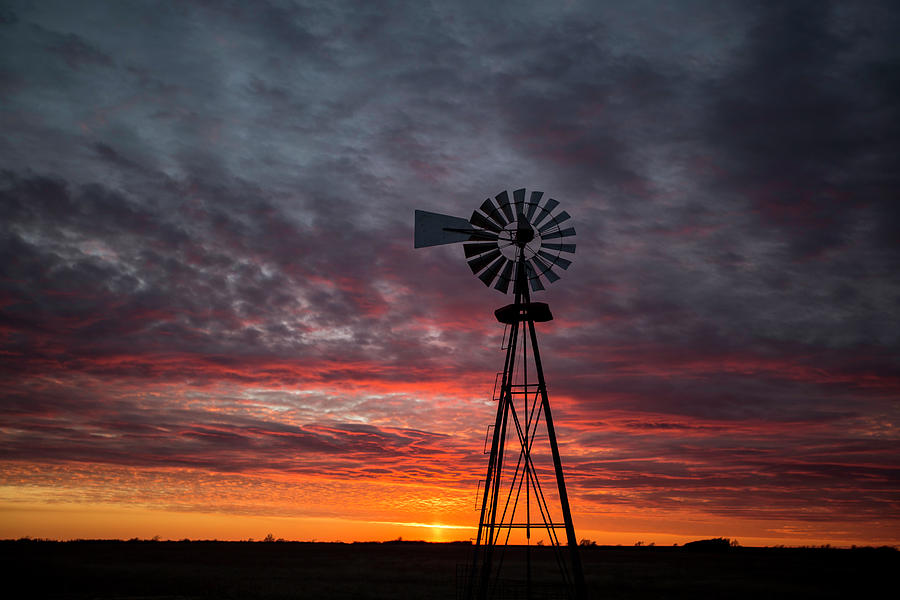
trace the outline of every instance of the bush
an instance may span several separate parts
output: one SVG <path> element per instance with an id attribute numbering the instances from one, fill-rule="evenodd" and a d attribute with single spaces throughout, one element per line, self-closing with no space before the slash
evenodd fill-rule
<path id="1" fill-rule="evenodd" d="M 711 539 L 693 541 L 686 543 L 683 547 L 690 551 L 721 552 L 729 550 L 732 546 L 732 540 L 720 537 Z M 736 540 L 734 545 L 737 545 Z"/>

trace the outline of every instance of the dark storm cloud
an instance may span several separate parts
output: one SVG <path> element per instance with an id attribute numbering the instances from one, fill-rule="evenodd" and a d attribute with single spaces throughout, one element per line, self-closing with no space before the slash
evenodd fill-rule
<path id="1" fill-rule="evenodd" d="M 28 337 L 20 338 L 19 356 L 31 361 L 42 334 L 66 341 L 59 359 L 100 358 L 107 354 L 176 353 L 300 358 L 311 353 L 319 356 L 329 339 L 317 339 L 312 350 L 304 339 L 305 330 L 314 333 L 319 327 L 347 327 L 353 333 L 344 358 L 353 359 L 354 344 L 383 345 L 377 334 L 385 329 L 375 318 L 386 310 L 386 303 L 367 276 L 384 269 L 359 242 L 367 233 L 341 243 L 346 231 L 295 226 L 285 222 L 280 210 L 263 200 L 234 201 L 228 210 L 219 207 L 235 192 L 193 184 L 162 192 L 214 199 L 216 203 L 186 201 L 176 213 L 155 210 L 124 194 L 96 184 L 74 188 L 57 179 L 6 174 L 3 189 L 3 218 L 12 225 L 3 237 L 4 259 L 8 272 L 6 319 Z M 339 255 L 324 254 L 317 249 L 343 243 L 346 247 Z M 297 328 L 295 318 L 308 323 Z M 361 325 L 368 322 L 373 332 Z"/>
<path id="2" fill-rule="evenodd" d="M 731 164 L 726 185 L 738 185 L 746 189 L 760 219 L 782 230 L 789 236 L 791 254 L 798 258 L 812 258 L 829 249 L 843 249 L 860 220 L 876 215 L 879 221 L 865 224 L 877 231 L 872 252 L 887 247 L 896 251 L 896 228 L 889 235 L 887 229 L 897 222 L 897 206 L 889 197 L 899 182 L 892 166 L 897 160 L 898 116 L 896 78 L 887 74 L 897 68 L 897 53 L 883 54 L 881 31 L 897 26 L 897 13 L 873 8 L 871 12 L 835 5 L 824 11 L 820 3 L 787 3 L 762 14 L 748 33 L 746 49 L 733 71 L 716 83 L 717 93 L 709 121 L 712 137 Z M 890 262 L 896 268 L 896 254 Z"/>
<path id="3" fill-rule="evenodd" d="M 413 207 L 465 216 L 487 196 L 525 185 L 561 199 L 579 231 L 575 265 L 546 294 L 558 319 L 541 330 L 546 365 L 561 422 L 588 456 L 608 442 L 624 450 L 621 462 L 582 461 L 577 465 L 579 485 L 605 487 L 605 477 L 625 489 L 653 488 L 643 498 L 669 507 L 663 481 L 679 482 L 679 496 L 726 513 L 756 472 L 769 472 L 775 483 L 759 503 L 780 502 L 786 514 L 812 497 L 782 460 L 794 450 L 777 436 L 793 423 L 799 446 L 871 447 L 871 456 L 850 453 L 845 464 L 809 458 L 800 470 L 828 480 L 836 507 L 842 505 L 844 482 L 877 481 L 896 491 L 896 478 L 883 472 L 897 456 L 883 442 L 895 440 L 900 308 L 897 188 L 898 11 L 887 4 L 648 3 L 490 6 L 412 4 L 397 7 L 281 2 L 147 5 L 122 3 L 12 3 L 0 13 L 0 125 L 0 316 L 6 420 L 22 422 L 19 433 L 4 432 L 4 448 L 20 460 L 92 460 L 145 466 L 175 463 L 234 470 L 251 467 L 255 452 L 280 469 L 299 469 L 285 455 L 340 455 L 334 466 L 354 476 L 353 456 L 383 453 L 389 471 L 398 448 L 418 446 L 421 474 L 439 472 L 439 436 L 478 429 L 482 422 L 462 401 L 423 409 L 422 395 L 479 395 L 470 382 L 490 379 L 502 359 L 491 351 L 500 333 L 489 312 L 504 299 L 472 278 L 457 248 L 411 250 Z M 222 384 L 276 388 L 268 402 L 275 406 L 283 387 L 330 387 L 328 400 L 302 407 L 285 401 L 293 422 L 275 412 L 247 417 L 247 405 L 215 420 L 204 413 L 143 413 L 127 408 L 141 387 L 158 388 L 174 411 L 185 406 L 176 385 L 205 394 Z M 368 386 L 382 393 L 391 383 L 403 387 L 394 403 L 359 399 Z M 732 467 L 741 470 L 710 503 L 700 502 L 717 477 Z M 132 456 L 103 441 L 118 432 L 138 445 Z M 740 463 L 727 438 L 766 459 Z M 884 497 L 874 491 L 860 514 L 885 512 Z M 706 466 L 669 468 L 663 456 L 686 456 Z M 677 436 L 705 436 L 697 452 Z M 346 424 L 351 415 L 375 429 Z M 646 447 L 647 430 L 662 434 Z"/>

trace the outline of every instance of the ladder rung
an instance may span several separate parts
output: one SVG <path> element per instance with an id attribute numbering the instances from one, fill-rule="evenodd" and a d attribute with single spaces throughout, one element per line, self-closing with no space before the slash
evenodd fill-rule
<path id="1" fill-rule="evenodd" d="M 525 523 L 501 524 L 495 524 L 494 527 L 504 529 L 515 529 L 531 527 L 532 528 L 563 528 L 566 526 L 561 523 L 552 523 L 548 524 L 542 522 L 538 523 L 533 523 L 529 524 Z"/>

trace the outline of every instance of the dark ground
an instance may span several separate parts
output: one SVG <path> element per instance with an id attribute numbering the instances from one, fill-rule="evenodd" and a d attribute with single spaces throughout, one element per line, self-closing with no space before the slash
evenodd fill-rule
<path id="1" fill-rule="evenodd" d="M 6 598 L 114 599 L 142 600 L 212 598 L 284 599 L 288 598 L 355 599 L 457 598 L 457 571 L 463 572 L 471 550 L 469 545 L 416 543 L 344 544 L 277 542 L 141 542 L 85 541 L 74 542 L 0 541 L 0 560 Z M 583 547 L 582 551 L 590 599 L 731 598 L 873 598 L 892 594 L 900 568 L 900 553 L 892 549 L 832 549 L 732 548 L 717 552 L 691 551 L 683 547 Z M 549 549 L 534 549 L 535 572 L 541 571 L 541 560 L 552 560 Z"/>

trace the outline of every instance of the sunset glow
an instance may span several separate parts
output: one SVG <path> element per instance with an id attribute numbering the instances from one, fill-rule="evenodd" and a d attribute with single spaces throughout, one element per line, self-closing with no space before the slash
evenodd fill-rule
<path id="1" fill-rule="evenodd" d="M 485 432 L 497 408 L 491 397 L 505 331 L 492 312 L 511 300 L 474 278 L 458 245 L 413 250 L 414 208 L 466 217 L 490 195 L 524 186 L 560 199 L 578 232 L 578 250 L 563 277 L 534 299 L 550 304 L 555 320 L 537 326 L 577 536 L 603 544 L 671 544 L 724 535 L 747 545 L 900 545 L 900 270 L 896 80 L 898 11 L 888 3 L 757 6 L 734 4 L 525 3 L 515 8 L 414 3 L 390 11 L 363 3 L 37 3 L 12 1 L 0 11 L 0 538 L 283 539 L 311 541 L 470 540 L 479 522 L 477 491 L 486 471 Z"/>

